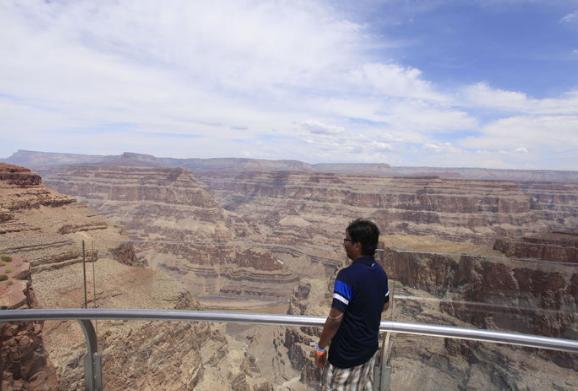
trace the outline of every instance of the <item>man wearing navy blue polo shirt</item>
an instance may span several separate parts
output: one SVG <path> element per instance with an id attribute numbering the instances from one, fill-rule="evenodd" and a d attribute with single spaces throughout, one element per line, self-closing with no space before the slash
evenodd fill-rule
<path id="1" fill-rule="evenodd" d="M 387 275 L 374 258 L 379 238 L 379 229 L 372 221 L 357 219 L 347 227 L 343 243 L 347 256 L 353 261 L 349 266 L 339 271 L 335 282 L 331 309 L 316 347 L 315 356 L 316 365 L 321 368 L 326 367 L 323 382 L 323 390 L 373 390 L 373 369 L 378 349 L 378 334 L 382 311 L 388 309 L 389 295 Z"/>

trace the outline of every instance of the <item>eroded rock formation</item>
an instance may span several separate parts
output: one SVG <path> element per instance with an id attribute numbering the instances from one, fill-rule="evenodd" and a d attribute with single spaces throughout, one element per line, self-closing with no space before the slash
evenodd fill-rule
<path id="1" fill-rule="evenodd" d="M 148 264 L 163 269 L 182 281 L 195 287 L 197 295 L 224 296 L 239 298 L 273 299 L 286 298 L 296 280 L 295 276 L 264 247 L 236 240 L 237 227 L 247 227 L 246 223 L 223 209 L 201 183 L 196 180 L 190 172 L 180 168 L 164 168 L 141 164 L 142 160 L 126 155 L 114 165 L 89 165 L 68 167 L 52 171 L 47 181 L 58 190 L 78 197 L 86 201 L 97 210 L 123 226 L 135 245 L 136 257 L 149 257 Z"/>
<path id="2" fill-rule="evenodd" d="M 576 311 L 578 303 L 575 287 L 578 275 L 574 267 L 565 265 L 534 265 L 506 258 L 451 254 L 421 253 L 386 249 L 384 263 L 392 278 L 399 281 L 405 286 L 425 291 L 442 300 L 441 309 L 462 320 L 481 328 L 494 328 L 555 337 L 576 338 L 578 331 L 576 327 Z"/>
<path id="3" fill-rule="evenodd" d="M 546 261 L 563 262 L 578 263 L 578 233 L 564 232 L 555 232 L 549 233 L 537 234 L 520 238 L 499 238 L 495 241 L 494 248 L 509 257 L 520 258 L 538 259 Z"/>
<path id="4" fill-rule="evenodd" d="M 512 182 L 425 178 L 386 178 L 286 172 L 255 172 L 239 174 L 202 175 L 198 178 L 206 183 L 222 205 L 228 210 L 265 222 L 272 229 L 267 237 L 270 242 L 289 241 L 293 235 L 294 241 L 312 238 L 317 240 L 316 234 L 360 216 L 370 217 L 376 220 L 384 233 L 428 235 L 459 241 L 468 240 L 492 245 L 496 236 L 518 236 L 578 226 L 578 184 Z M 327 219 L 332 222 L 323 226 Z"/>
<path id="5" fill-rule="evenodd" d="M 54 390 L 57 386 L 56 372 L 49 361 L 42 337 L 43 322 L 12 322 L 10 323 L 0 323 L 0 390 Z M 37 302 L 31 284 L 30 264 L 17 257 L 1 256 L 0 261 L 0 311 L 4 309 L 24 309 L 37 307 Z"/>
<path id="6" fill-rule="evenodd" d="M 134 246 L 132 242 L 124 242 L 117 247 L 111 250 L 112 257 L 121 263 L 132 266 L 146 266 L 147 264 L 146 259 L 137 257 Z"/>

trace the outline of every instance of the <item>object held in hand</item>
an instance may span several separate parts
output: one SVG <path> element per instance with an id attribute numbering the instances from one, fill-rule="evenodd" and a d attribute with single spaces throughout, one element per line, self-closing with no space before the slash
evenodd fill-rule
<path id="1" fill-rule="evenodd" d="M 325 348 L 321 348 L 317 343 L 315 346 L 315 356 L 319 357 L 325 355 L 327 352 Z"/>

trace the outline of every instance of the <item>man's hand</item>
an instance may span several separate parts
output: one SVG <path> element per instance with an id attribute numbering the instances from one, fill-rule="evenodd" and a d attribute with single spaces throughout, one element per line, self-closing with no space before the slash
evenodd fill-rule
<path id="1" fill-rule="evenodd" d="M 329 315 L 327 318 L 322 331 L 319 342 L 314 352 L 315 358 L 315 364 L 318 368 L 322 368 L 326 365 L 327 359 L 327 347 L 334 336 L 337 332 L 340 326 L 343 319 L 344 314 L 342 311 L 335 308 L 331 308 Z"/>
<path id="2" fill-rule="evenodd" d="M 322 352 L 315 351 L 314 353 L 315 357 L 315 364 L 317 368 L 323 369 L 325 366 L 327 359 L 327 353 L 326 351 Z"/>

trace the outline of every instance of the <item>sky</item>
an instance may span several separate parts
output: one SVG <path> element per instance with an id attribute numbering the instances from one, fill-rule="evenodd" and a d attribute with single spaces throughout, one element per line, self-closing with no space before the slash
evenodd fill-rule
<path id="1" fill-rule="evenodd" d="M 386 163 L 397 166 L 427 166 L 578 170 L 578 0 L 275 0 L 196 1 L 180 0 L 0 0 L 0 157 L 7 157 L 19 149 L 90 154 L 119 154 L 126 151 L 181 158 L 241 157 L 267 159 L 293 159 L 309 162 Z"/>

